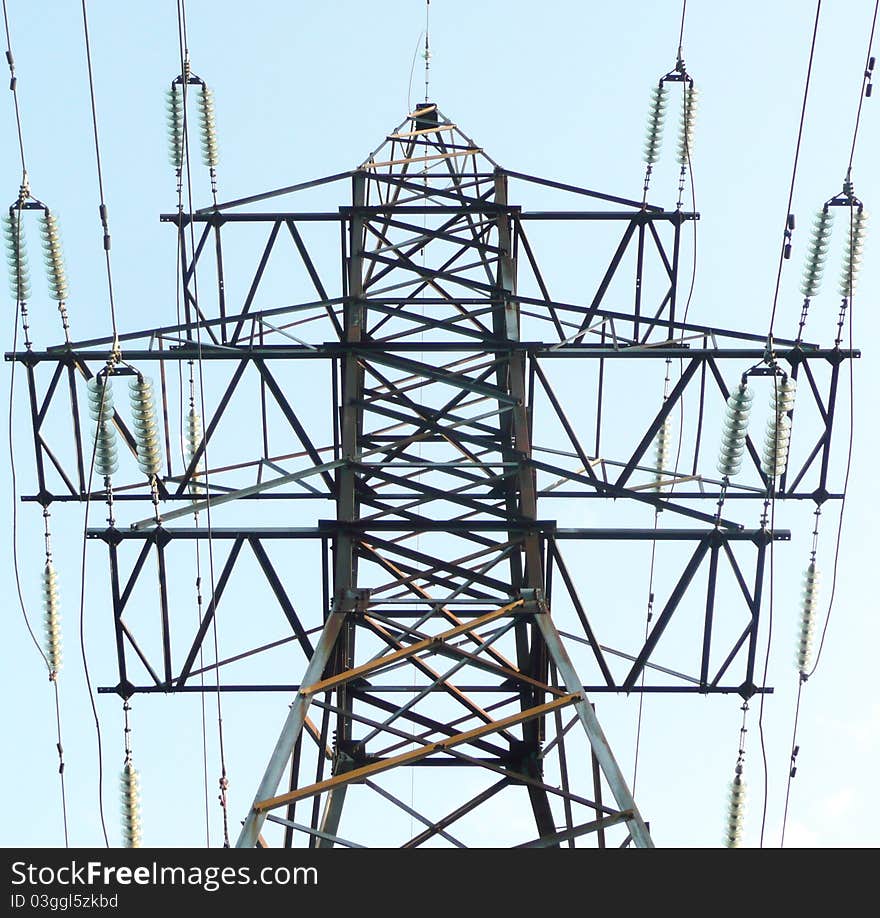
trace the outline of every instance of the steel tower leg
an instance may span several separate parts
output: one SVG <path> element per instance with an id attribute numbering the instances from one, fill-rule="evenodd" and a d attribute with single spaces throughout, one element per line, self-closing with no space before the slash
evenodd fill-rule
<path id="1" fill-rule="evenodd" d="M 580 680 L 548 612 L 546 611 L 536 616 L 536 622 L 546 642 L 551 656 L 569 692 L 580 694 L 582 698 L 575 707 L 601 769 L 621 810 L 630 813 L 627 824 L 634 843 L 638 847 L 650 848 L 654 847 L 649 831 L 638 809 L 621 770 L 606 739 L 592 706 L 583 690 Z"/>
<path id="2" fill-rule="evenodd" d="M 293 702 L 255 797 L 255 803 L 275 795 L 303 726 L 307 710 L 311 701 L 311 696 L 299 691 Z M 320 678 L 347 617 L 346 613 L 334 612 L 328 618 L 303 678 L 303 687 L 309 686 Z M 238 848 L 255 847 L 267 815 L 252 808 L 245 821 L 236 844 Z"/>

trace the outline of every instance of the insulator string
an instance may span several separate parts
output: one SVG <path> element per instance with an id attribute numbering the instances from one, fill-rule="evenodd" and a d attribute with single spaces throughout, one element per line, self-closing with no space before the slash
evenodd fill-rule
<path id="1" fill-rule="evenodd" d="M 723 423 L 722 438 L 717 465 L 717 469 L 726 480 L 733 477 L 740 471 L 746 446 L 749 419 L 753 398 L 753 393 L 744 377 L 727 399 L 727 409 Z"/>
<path id="2" fill-rule="evenodd" d="M 122 828 L 122 836 L 123 846 L 127 848 L 141 848 L 142 837 L 140 776 L 133 762 L 131 743 L 131 730 L 129 716 L 131 706 L 127 698 L 123 704 L 124 722 L 124 758 L 120 781 Z"/>
<path id="3" fill-rule="evenodd" d="M 677 209 L 682 210 L 686 177 L 690 167 L 695 134 L 698 91 L 692 80 L 688 79 L 683 82 L 682 108 L 679 133 L 678 160 L 680 166 L 679 175 Z"/>
<path id="4" fill-rule="evenodd" d="M 651 94 L 646 136 L 643 153 L 643 159 L 646 165 L 646 169 L 643 188 L 643 207 L 646 202 L 654 164 L 658 161 L 662 138 L 662 130 L 665 119 L 668 91 L 665 83 L 661 81 L 653 87 Z"/>
<path id="5" fill-rule="evenodd" d="M 61 319 L 65 342 L 70 344 L 70 330 L 66 302 L 69 296 L 69 289 L 61 240 L 60 226 L 57 216 L 46 208 L 40 215 L 40 229 L 43 240 L 44 258 L 48 275 L 50 297 L 58 302 L 58 309 Z"/>
<path id="6" fill-rule="evenodd" d="M 740 847 L 742 841 L 745 824 L 745 811 L 747 786 L 744 775 L 745 757 L 745 745 L 747 729 L 746 725 L 749 706 L 748 701 L 744 701 L 741 707 L 743 715 L 739 735 L 738 752 L 734 772 L 734 776 L 729 786 L 728 801 L 728 809 L 723 840 L 724 846 L 730 848 Z"/>
<path id="7" fill-rule="evenodd" d="M 796 388 L 795 379 L 784 374 L 781 380 L 774 376 L 770 403 L 771 413 L 767 423 L 761 464 L 761 468 L 768 480 L 774 482 L 784 474 L 787 463 L 791 431 L 791 421 L 789 415 L 793 408 Z"/>

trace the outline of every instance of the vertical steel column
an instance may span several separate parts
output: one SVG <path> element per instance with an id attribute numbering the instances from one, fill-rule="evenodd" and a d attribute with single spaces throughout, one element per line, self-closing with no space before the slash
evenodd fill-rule
<path id="1" fill-rule="evenodd" d="M 653 843 L 619 767 L 604 736 L 591 704 L 586 697 L 581 683 L 550 617 L 549 609 L 543 598 L 537 604 L 540 610 L 534 618 L 528 671 L 533 677 L 547 681 L 550 657 L 558 669 L 569 692 L 581 694 L 583 700 L 575 705 L 595 755 L 619 806 L 633 815 L 627 819 L 631 834 L 638 847 L 653 847 Z M 537 520 L 537 500 L 534 475 L 530 465 L 531 453 L 526 395 L 525 356 L 521 349 L 509 353 L 507 383 L 510 392 L 517 400 L 512 413 L 511 456 L 517 463 L 518 512 L 523 519 Z M 496 331 L 502 327 L 506 340 L 520 340 L 519 306 L 516 297 L 516 263 L 511 246 L 510 215 L 502 210 L 498 216 L 499 240 L 499 284 L 504 306 L 503 324 L 496 322 Z M 526 564 L 524 580 L 530 596 L 543 597 L 544 578 L 539 535 L 534 531 L 527 531 L 522 538 Z M 546 793 L 530 789 L 537 826 L 542 835 L 552 835 L 555 829 Z M 543 732 L 543 721 L 536 720 L 524 725 L 524 738 L 536 747 Z M 505 174 L 495 173 L 495 202 L 505 206 L 508 201 Z M 528 693 L 534 700 L 523 699 L 523 705 L 541 703 L 543 698 L 537 690 Z"/>
<path id="2" fill-rule="evenodd" d="M 350 463 L 360 450 L 364 411 L 359 407 L 362 397 L 364 381 L 362 358 L 349 350 L 342 359 L 341 452 L 347 462 L 338 469 L 337 519 L 341 522 L 353 522 L 359 518 L 359 503 L 356 490 L 356 474 Z M 349 254 L 346 272 L 348 293 L 344 307 L 344 335 L 346 343 L 353 344 L 362 341 L 367 319 L 364 297 L 363 260 L 365 221 L 361 208 L 365 207 L 367 174 L 360 170 L 352 178 L 352 213 L 349 229 Z M 357 562 L 355 548 L 355 538 L 351 532 L 343 530 L 335 537 L 333 584 L 334 608 L 348 612 L 354 608 L 357 583 Z M 320 828 L 329 837 L 317 836 L 316 847 L 333 847 L 332 836 L 336 837 L 348 784 L 341 784 L 328 792 Z M 343 684 L 338 687 L 337 742 L 337 755 L 333 765 L 334 775 L 346 764 L 339 750 L 345 741 L 351 739 L 351 719 L 348 715 L 351 705 L 347 686 Z M 332 673 L 345 671 L 353 666 L 355 630 L 352 621 L 346 621 L 332 664 Z"/>
<path id="3" fill-rule="evenodd" d="M 508 511 L 511 516 L 529 520 L 537 520 L 537 498 L 534 474 L 529 461 L 531 457 L 530 421 L 527 404 L 526 354 L 521 349 L 512 349 L 507 356 L 507 377 L 502 384 L 516 400 L 508 422 L 502 422 L 503 443 L 501 448 L 503 461 L 516 463 L 515 492 L 508 495 Z M 496 169 L 494 180 L 495 202 L 501 206 L 497 218 L 499 256 L 497 281 L 503 313 L 497 316 L 493 327 L 506 341 L 518 342 L 521 336 L 519 303 L 516 297 L 517 269 L 508 203 L 507 175 Z M 518 660 L 520 668 L 535 679 L 546 682 L 548 674 L 546 647 L 534 626 L 522 622 L 516 626 L 518 634 Z M 544 590 L 544 579 L 539 532 L 532 530 L 520 536 L 525 564 L 520 583 L 531 592 Z M 538 751 L 545 727 L 543 718 L 526 721 L 522 727 L 527 752 L 522 765 L 532 777 L 540 778 Z M 542 836 L 554 834 L 555 824 L 547 792 L 530 785 L 528 791 L 538 830 Z M 544 703 L 544 694 L 537 687 L 522 686 L 520 701 L 523 710 Z M 512 564 L 512 589 L 516 588 L 516 578 L 521 572 Z M 519 536 L 510 531 L 507 536 L 513 541 Z"/>

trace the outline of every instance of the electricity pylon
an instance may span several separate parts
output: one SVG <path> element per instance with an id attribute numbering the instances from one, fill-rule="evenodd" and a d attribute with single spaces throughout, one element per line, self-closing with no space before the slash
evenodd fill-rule
<path id="1" fill-rule="evenodd" d="M 294 696 L 238 836 L 238 846 L 268 845 L 271 825 L 285 845 L 481 846 L 488 821 L 502 812 L 509 845 L 542 846 L 654 844 L 590 699 L 603 694 L 684 693 L 753 695 L 768 690 L 755 675 L 765 563 L 770 545 L 790 535 L 766 523 L 749 528 L 729 511 L 774 498 L 839 498 L 827 488 L 834 395 L 841 366 L 853 353 L 682 321 L 678 285 L 683 229 L 698 216 L 501 168 L 433 104 L 425 102 L 355 170 L 199 210 L 162 215 L 178 231 L 183 299 L 179 322 L 53 350 L 21 352 L 31 392 L 39 502 L 109 499 L 111 523 L 87 534 L 107 544 L 119 680 L 100 689 L 122 696 L 218 690 L 272 700 L 282 688 Z M 718 417 L 743 377 L 773 377 L 779 366 L 808 375 L 818 412 L 818 440 L 797 471 L 768 479 L 751 438 L 744 439 L 747 483 L 735 485 L 728 476 L 701 472 L 703 425 Z M 166 471 L 88 491 L 89 444 L 81 426 L 77 377 L 143 376 L 159 365 Z M 200 660 L 244 558 L 282 614 L 283 632 L 206 666 Z M 628 545 L 676 544 L 676 568 L 641 635 L 642 607 L 628 609 L 629 647 L 610 610 L 607 595 L 626 591 Z M 196 625 L 179 615 L 169 557 L 187 544 L 214 545 L 218 568 Z M 174 458 L 174 365 L 195 367 L 216 400 L 201 422 L 198 397 L 179 416 L 185 457 Z M 73 471 L 65 471 L 42 431 L 65 370 L 70 378 Z M 538 237 L 566 256 L 578 276 L 578 297 L 555 297 L 539 266 Z M 699 391 L 700 411 L 687 461 L 669 456 L 670 425 L 690 391 Z M 131 596 L 155 555 L 159 590 L 158 625 L 127 616 Z M 350 201 L 337 209 L 256 210 L 274 198 L 311 199 L 347 184 Z M 574 201 L 564 210 L 530 210 L 517 205 L 513 185 Z M 600 505 L 629 523 L 647 510 L 686 525 L 596 525 Z M 112 404 L 107 411 L 123 442 L 122 466 L 138 458 L 138 437 Z M 412 768 L 430 776 L 430 792 L 418 809 L 402 789 Z M 619 568 L 587 573 L 589 549 L 613 545 Z M 239 252 L 232 273 L 229 236 L 259 238 L 249 270 Z M 646 381 L 658 366 L 668 376 L 668 391 L 644 396 Z M 722 581 L 738 609 L 715 615 Z M 260 667 L 281 645 L 287 655 L 281 668 Z M 670 638 L 678 621 L 692 639 L 682 649 Z M 298 601 L 307 579 L 321 603 Z M 339 246 L 336 278 L 327 256 L 331 243 Z M 249 679 L 231 679 L 246 657 Z M 41 396 L 38 373 L 53 370 Z M 819 395 L 827 369 L 829 398 Z M 538 508 L 559 507 L 562 520 Z M 695 593 L 700 614 L 686 610 Z"/>

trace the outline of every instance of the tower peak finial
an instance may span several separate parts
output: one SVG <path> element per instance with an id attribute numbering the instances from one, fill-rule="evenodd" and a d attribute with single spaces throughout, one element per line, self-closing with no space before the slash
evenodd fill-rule
<path id="1" fill-rule="evenodd" d="M 425 48 L 424 46 L 423 56 L 425 63 L 425 102 L 427 103 L 429 99 L 430 63 L 431 54 L 429 37 L 430 25 L 430 0 L 426 0 Z"/>

